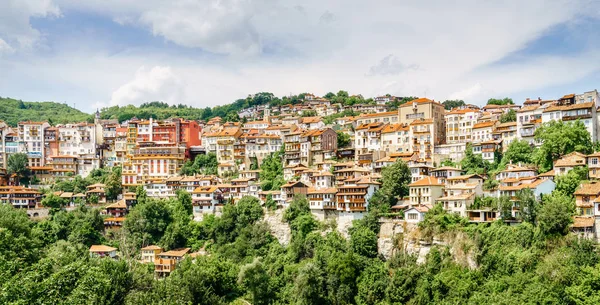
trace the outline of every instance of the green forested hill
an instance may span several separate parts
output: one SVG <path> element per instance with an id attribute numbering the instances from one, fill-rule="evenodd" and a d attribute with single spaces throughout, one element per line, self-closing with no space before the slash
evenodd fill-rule
<path id="1" fill-rule="evenodd" d="M 35 121 L 47 121 L 53 124 L 77 122 L 91 120 L 93 116 L 64 104 L 53 102 L 24 102 L 20 100 L 16 100 L 11 98 L 4 98 L 0 97 L 0 120 L 4 121 L 11 126 L 16 126 L 18 122 L 30 120 Z"/>

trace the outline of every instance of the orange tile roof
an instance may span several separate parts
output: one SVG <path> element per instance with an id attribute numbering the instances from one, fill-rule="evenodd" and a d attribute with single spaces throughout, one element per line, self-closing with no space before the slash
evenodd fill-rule
<path id="1" fill-rule="evenodd" d="M 574 223 L 573 221 L 572 227 L 577 228 L 593 227 L 595 222 L 594 217 L 576 216 L 573 217 Z"/>
<path id="2" fill-rule="evenodd" d="M 409 127 L 405 125 L 399 123 L 397 124 L 389 124 L 384 127 L 382 131 L 382 133 L 391 133 L 401 131 L 409 131 Z"/>
<path id="3" fill-rule="evenodd" d="M 593 183 L 589 183 L 581 184 L 580 186 L 574 193 L 574 195 L 596 195 L 600 194 L 600 183 L 599 183 L 591 182 Z"/>
<path id="4" fill-rule="evenodd" d="M 411 107 L 413 103 L 433 103 L 440 104 L 432 100 L 431 100 L 427 98 L 420 98 L 413 100 L 399 106 L 402 107 Z"/>
<path id="5" fill-rule="evenodd" d="M 411 126 L 414 125 L 433 124 L 434 123 L 433 118 L 427 118 L 429 119 L 425 119 L 415 120 L 410 123 Z"/>
<path id="6" fill-rule="evenodd" d="M 321 117 L 315 116 L 317 117 L 302 117 L 301 119 L 301 123 L 305 124 L 316 123 L 320 122 L 321 121 Z"/>
<path id="7" fill-rule="evenodd" d="M 489 121 L 487 122 L 483 122 L 477 123 L 473 125 L 473 129 L 480 128 L 492 127 L 498 122 L 496 121 Z"/>
<path id="8" fill-rule="evenodd" d="M 409 185 L 410 187 L 417 186 L 443 186 L 443 184 L 439 182 L 437 178 L 435 177 L 428 176 L 424 178 L 410 184 Z"/>
<path id="9" fill-rule="evenodd" d="M 92 245 L 89 250 L 91 252 L 108 252 L 115 251 L 118 249 L 116 248 L 104 245 Z"/>

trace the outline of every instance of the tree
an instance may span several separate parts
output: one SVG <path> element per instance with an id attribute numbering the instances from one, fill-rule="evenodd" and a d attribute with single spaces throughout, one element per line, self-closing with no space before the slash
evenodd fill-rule
<path id="1" fill-rule="evenodd" d="M 122 193 L 121 167 L 113 167 L 112 172 L 108 177 L 105 184 L 105 190 L 107 199 L 112 200 L 118 199 L 117 198 L 117 196 Z"/>
<path id="2" fill-rule="evenodd" d="M 273 198 L 271 194 L 268 194 L 266 198 L 264 206 L 266 208 L 270 210 L 276 210 L 277 208 L 277 204 L 273 199 Z"/>
<path id="3" fill-rule="evenodd" d="M 505 97 L 504 99 L 500 99 L 490 98 L 487 103 L 489 105 L 510 105 L 514 104 L 513 100 L 511 98 Z"/>
<path id="4" fill-rule="evenodd" d="M 339 148 L 343 148 L 349 146 L 351 141 L 350 135 L 349 135 L 346 133 L 341 131 L 337 131 L 337 147 Z"/>
<path id="5" fill-rule="evenodd" d="M 314 110 L 304 110 L 302 111 L 300 116 L 303 117 L 312 117 L 317 116 L 317 112 Z"/>
<path id="6" fill-rule="evenodd" d="M 310 214 L 310 209 L 309 204 L 307 198 L 303 195 L 298 195 L 298 194 L 294 196 L 292 201 L 287 209 L 285 210 L 283 218 L 289 223 L 291 223 L 297 218 L 302 215 Z"/>
<path id="7" fill-rule="evenodd" d="M 517 164 L 519 163 L 530 164 L 532 163 L 532 156 L 534 151 L 532 146 L 528 142 L 524 140 L 513 140 L 509 145 L 507 150 L 504 154 L 501 161 L 501 166 L 503 167 L 510 163 Z"/>
<path id="8" fill-rule="evenodd" d="M 59 209 L 65 206 L 67 203 L 65 199 L 58 196 L 52 193 L 51 193 L 47 195 L 42 199 L 41 203 L 43 206 L 55 209 Z"/>
<path id="9" fill-rule="evenodd" d="M 580 185 L 581 181 L 587 179 L 588 169 L 585 165 L 582 167 L 576 167 L 571 170 L 565 174 L 560 174 L 556 176 L 555 180 L 556 186 L 555 190 L 571 197 Z"/>
<path id="10" fill-rule="evenodd" d="M 329 92 L 323 96 L 325 97 L 323 98 L 330 99 L 331 99 L 335 97 L 336 96 L 333 92 Z"/>
<path id="11" fill-rule="evenodd" d="M 178 189 L 176 192 L 177 200 L 183 209 L 187 214 L 188 215 L 192 215 L 193 213 L 192 197 L 191 196 L 186 190 L 182 189 Z"/>
<path id="12" fill-rule="evenodd" d="M 461 161 L 461 168 L 469 174 L 480 174 L 484 173 L 488 169 L 489 165 L 482 157 L 480 154 L 473 154 L 472 143 L 467 143 L 465 150 L 465 157 Z"/>
<path id="13" fill-rule="evenodd" d="M 260 181 L 262 181 L 261 186 L 262 190 L 266 191 L 274 189 L 278 189 L 284 182 L 283 177 L 283 167 L 282 158 L 284 154 L 284 148 L 282 147 L 279 151 L 275 152 L 263 159 L 262 166 L 261 164 Z"/>
<path id="14" fill-rule="evenodd" d="M 447 100 L 442 103 L 443 104 L 445 109 L 447 110 L 451 110 L 451 109 L 463 106 L 465 106 L 465 102 L 462 100 Z"/>
<path id="15" fill-rule="evenodd" d="M 511 109 L 506 113 L 502 114 L 500 117 L 500 122 L 503 123 L 512 122 L 516 122 L 516 111 L 512 109 Z"/>
<path id="16" fill-rule="evenodd" d="M 28 168 L 28 156 L 24 153 L 17 153 L 9 155 L 7 162 L 7 172 L 10 176 L 14 174 L 19 182 L 26 182 L 30 172 Z"/>
<path id="17" fill-rule="evenodd" d="M 574 122 L 552 121 L 544 124 L 535 131 L 535 139 L 542 144 L 533 156 L 533 160 L 538 166 L 541 173 L 549 170 L 553 167 L 553 162 L 562 156 L 575 151 L 587 154 L 591 153 L 593 148 L 590 135 L 585 126 L 579 119 Z"/>
<path id="18" fill-rule="evenodd" d="M 380 192 L 389 207 L 393 206 L 397 201 L 398 199 L 408 195 L 408 185 L 411 181 L 411 175 L 410 170 L 405 162 L 399 160 L 392 164 L 382 169 L 382 182 L 381 189 L 377 191 Z"/>
<path id="19" fill-rule="evenodd" d="M 536 223 L 537 214 L 539 205 L 537 200 L 533 192 L 529 187 L 517 192 L 517 198 L 519 203 L 520 211 L 522 216 L 522 220 L 528 222 L 532 224 Z"/>
<path id="20" fill-rule="evenodd" d="M 238 201 L 236 205 L 237 211 L 237 219 L 238 225 L 244 227 L 253 224 L 262 218 L 263 214 L 263 210 L 261 207 L 260 202 L 256 197 L 250 196 L 244 196 Z"/>
<path id="21" fill-rule="evenodd" d="M 324 280 L 322 272 L 318 266 L 311 262 L 310 262 L 300 269 L 294 285 L 295 288 L 296 304 L 301 305 L 325 304 L 325 297 Z"/>
<path id="22" fill-rule="evenodd" d="M 538 224 L 541 230 L 547 235 L 555 234 L 566 235 L 568 232 L 569 225 L 573 222 L 572 216 L 574 215 L 575 209 L 574 199 L 563 192 L 555 191 L 549 195 L 544 196 L 544 201 L 539 210 L 537 217 Z"/>
<path id="23" fill-rule="evenodd" d="M 247 289 L 252 297 L 252 304 L 262 305 L 263 304 L 270 304 L 272 301 L 272 296 L 270 292 L 270 278 L 260 258 L 255 258 L 253 262 L 242 267 L 238 277 L 238 284 Z"/>
<path id="24" fill-rule="evenodd" d="M 365 227 L 361 227 L 351 232 L 350 241 L 352 250 L 356 253 L 363 256 L 367 257 L 372 258 L 376 257 L 378 253 L 377 250 L 377 237 L 376 233 L 372 231 Z"/>

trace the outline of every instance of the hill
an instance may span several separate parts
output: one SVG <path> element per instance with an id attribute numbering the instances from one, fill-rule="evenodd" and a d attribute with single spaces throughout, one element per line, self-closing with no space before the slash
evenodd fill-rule
<path id="1" fill-rule="evenodd" d="M 53 124 L 63 123 L 62 124 L 92 120 L 93 116 L 71 107 L 65 104 L 53 102 L 27 102 L 10 98 L 4 98 L 0 97 L 0 120 L 4 121 L 11 126 L 16 126 L 19 122 L 28 120 L 37 121 L 47 121 Z"/>

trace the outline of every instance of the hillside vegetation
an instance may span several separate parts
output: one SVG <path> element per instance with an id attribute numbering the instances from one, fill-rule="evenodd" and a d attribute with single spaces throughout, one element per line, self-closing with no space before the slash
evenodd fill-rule
<path id="1" fill-rule="evenodd" d="M 0 120 L 4 121 L 11 126 L 16 126 L 21 121 L 25 121 L 29 120 L 36 121 L 48 121 L 53 124 L 79 122 L 92 120 L 93 116 L 64 104 L 53 102 L 26 102 L 10 98 L 4 98 L 0 97 Z"/>

